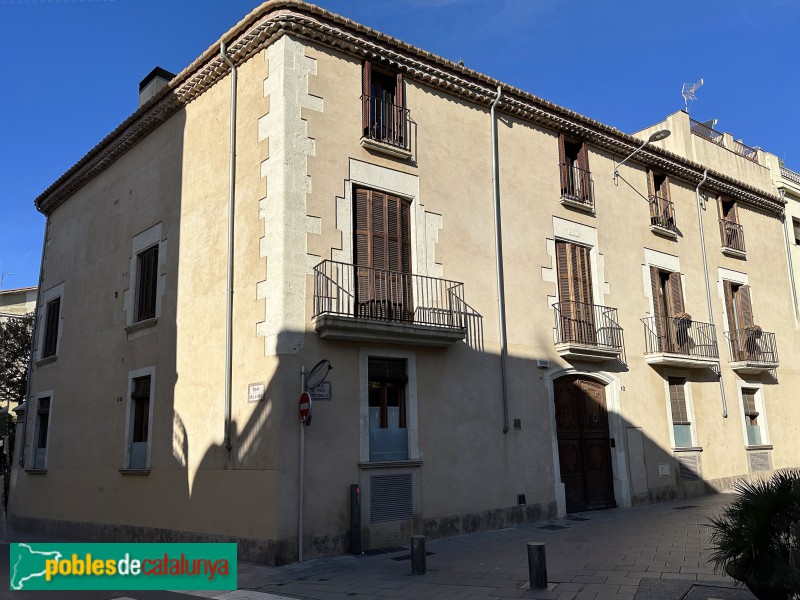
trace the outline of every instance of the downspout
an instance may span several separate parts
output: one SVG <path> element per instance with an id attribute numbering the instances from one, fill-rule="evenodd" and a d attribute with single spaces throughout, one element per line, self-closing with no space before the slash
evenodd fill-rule
<path id="1" fill-rule="evenodd" d="M 795 320 L 799 316 L 797 296 L 796 285 L 794 274 L 790 240 L 788 230 L 788 224 L 785 207 L 780 217 L 781 218 L 783 225 L 789 275 L 791 285 L 793 302 L 795 313 Z M 785 199 L 785 190 L 780 188 L 779 192 L 782 200 Z"/>
<path id="2" fill-rule="evenodd" d="M 41 307 L 43 272 L 50 224 L 49 217 L 46 217 L 45 231 L 43 240 L 37 291 L 37 298 L 34 313 L 33 329 L 31 339 L 27 371 L 26 391 L 23 401 L 27 403 L 30 396 L 32 375 L 38 328 L 39 314 Z M 22 424 L 22 437 L 19 458 L 19 463 L 20 467 L 24 468 L 25 449 L 27 429 L 27 423 L 30 411 L 26 409 Z M 26 405 L 29 410 L 31 405 Z"/>
<path id="3" fill-rule="evenodd" d="M 711 292 L 708 268 L 707 256 L 704 238 L 704 227 L 703 222 L 700 189 L 708 178 L 708 170 L 706 169 L 701 180 L 696 188 L 696 195 L 702 258 L 703 262 L 706 291 L 708 315 L 709 323 L 714 324 L 711 296 Z M 721 368 L 721 363 L 720 361 L 718 377 L 719 384 L 722 403 L 722 417 L 727 419 L 728 415 L 727 402 Z"/>
<path id="4" fill-rule="evenodd" d="M 498 142 L 495 109 L 502 96 L 502 88 L 498 85 L 497 96 L 491 106 L 492 170 L 496 254 L 499 321 L 500 329 L 502 394 L 504 422 L 503 433 L 506 434 L 509 430 L 509 414 L 507 388 L 506 361 L 507 357 L 507 337 L 505 307 L 504 276 L 503 267 L 502 242 L 498 158 Z"/>
<path id="5" fill-rule="evenodd" d="M 220 46 L 221 56 L 231 69 L 230 135 L 230 140 L 228 216 L 227 290 L 226 313 L 225 393 L 224 438 L 224 447 L 230 452 L 232 448 L 230 431 L 231 427 L 232 377 L 232 340 L 233 308 L 234 242 L 235 190 L 236 156 L 236 111 L 237 71 L 235 65 L 227 56 L 225 44 L 221 41 Z"/>

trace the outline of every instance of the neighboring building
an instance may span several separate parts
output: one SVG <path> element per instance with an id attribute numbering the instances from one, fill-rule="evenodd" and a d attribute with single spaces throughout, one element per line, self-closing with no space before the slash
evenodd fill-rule
<path id="1" fill-rule="evenodd" d="M 0 321 L 4 320 L 10 317 L 21 316 L 33 312 L 36 306 L 37 294 L 37 287 L 27 287 L 7 290 L 0 290 Z"/>
<path id="2" fill-rule="evenodd" d="M 305 438 L 305 556 L 345 552 L 351 544 L 350 489 L 359 484 L 363 549 L 406 543 L 411 532 L 438 537 L 614 505 L 625 507 L 728 488 L 736 478 L 797 465 L 800 447 L 793 423 L 798 374 L 778 361 L 798 352 L 782 224 L 784 205 L 762 160 L 700 137 L 684 112 L 667 119 L 672 135 L 614 168 L 643 141 L 309 4 L 278 0 L 257 9 L 221 38 L 237 68 L 235 210 L 230 407 L 226 398 L 230 71 L 215 44 L 156 94 L 36 200 L 48 220 L 48 249 L 41 283 L 43 307 L 58 301 L 58 317 L 42 310 L 24 437 L 23 468 L 14 468 L 9 523 L 19 529 L 106 539 L 238 540 L 243 558 L 279 563 L 298 559 L 299 439 Z M 301 436 L 297 410 L 302 373 L 321 359 L 331 360 L 331 398 L 314 402 L 312 425 Z M 493 124 L 496 128 L 502 232 L 496 227 L 493 196 Z"/>

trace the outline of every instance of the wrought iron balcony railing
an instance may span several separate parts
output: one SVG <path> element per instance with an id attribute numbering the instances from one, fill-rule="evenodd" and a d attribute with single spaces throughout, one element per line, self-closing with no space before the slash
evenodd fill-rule
<path id="1" fill-rule="evenodd" d="M 328 315 L 368 320 L 403 323 L 441 328 L 466 329 L 468 316 L 475 312 L 464 301 L 464 283 L 432 277 L 365 267 L 352 264 L 326 260 L 314 267 L 314 279 L 313 318 Z"/>
<path id="2" fill-rule="evenodd" d="M 731 220 L 722 218 L 719 222 L 723 247 L 742 252 L 746 252 L 742 225 L 739 224 Z"/>
<path id="3" fill-rule="evenodd" d="M 623 346 L 623 330 L 617 319 L 617 309 L 574 301 L 563 301 L 553 305 L 555 312 L 555 318 L 556 344 L 575 344 L 622 351 Z"/>
<path id="4" fill-rule="evenodd" d="M 642 319 L 644 325 L 645 341 L 645 354 L 657 354 L 661 353 L 676 354 L 701 359 L 719 359 L 715 328 L 714 324 L 698 322 L 687 319 L 679 319 L 671 317 L 647 317 Z"/>
<path id="5" fill-rule="evenodd" d="M 372 96 L 361 96 L 365 123 L 364 137 L 405 150 L 409 149 L 410 136 L 409 131 L 410 111 L 406 108 L 380 99 Z"/>
<path id="6" fill-rule="evenodd" d="M 578 167 L 573 163 L 566 162 L 560 163 L 561 191 L 562 197 L 576 203 L 583 205 L 589 209 L 593 209 L 594 205 L 593 184 L 590 171 Z"/>
<path id="7" fill-rule="evenodd" d="M 800 185 L 800 174 L 785 167 L 780 167 L 780 172 L 783 177 L 795 183 Z"/>
<path id="8" fill-rule="evenodd" d="M 650 212 L 651 225 L 665 229 L 673 232 L 677 232 L 673 202 L 661 195 L 655 194 L 649 196 Z"/>
<path id="9" fill-rule="evenodd" d="M 744 362 L 777 365 L 779 361 L 774 333 L 761 331 L 757 329 L 745 329 L 731 330 L 725 333 L 729 344 L 731 362 Z"/>
<path id="10" fill-rule="evenodd" d="M 711 142 L 724 147 L 724 134 L 700 122 L 690 118 L 690 127 L 691 133 L 707 140 Z"/>
<path id="11" fill-rule="evenodd" d="M 733 140 L 733 151 L 738 154 L 754 162 L 758 163 L 757 149 L 749 146 L 738 140 Z"/>

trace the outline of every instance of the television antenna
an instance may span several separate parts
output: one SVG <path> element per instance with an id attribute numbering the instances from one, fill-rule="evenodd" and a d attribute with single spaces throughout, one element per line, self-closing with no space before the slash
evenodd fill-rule
<path id="1" fill-rule="evenodd" d="M 682 87 L 682 95 L 684 99 L 685 105 L 685 109 L 688 114 L 689 108 L 690 101 L 693 101 L 697 99 L 695 93 L 703 84 L 704 80 L 701 78 L 698 82 L 694 83 L 684 83 Z"/>
<path id="2" fill-rule="evenodd" d="M 4 273 L 0 272 L 0 289 L 2 289 L 4 281 L 9 277 L 13 275 L 13 273 Z"/>

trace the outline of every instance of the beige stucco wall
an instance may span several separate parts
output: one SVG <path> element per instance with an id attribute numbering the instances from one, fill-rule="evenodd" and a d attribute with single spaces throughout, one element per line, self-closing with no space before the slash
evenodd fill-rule
<path id="1" fill-rule="evenodd" d="M 680 262 L 687 311 L 698 321 L 708 320 L 694 185 L 671 178 L 679 235 L 676 241 L 651 233 L 645 169 L 633 162 L 621 169 L 618 183 L 612 177 L 616 156 L 589 146 L 596 207 L 593 215 L 560 204 L 557 133 L 502 114 L 498 125 L 509 354 L 508 365 L 509 417 L 522 425 L 503 434 L 489 111 L 406 77 L 406 103 L 413 119 L 412 157 L 404 161 L 361 147 L 361 59 L 285 36 L 241 66 L 239 71 L 233 373 L 233 450 L 228 454 L 223 444 L 229 78 L 224 79 L 158 128 L 52 214 L 42 290 L 64 283 L 62 334 L 57 361 L 36 367 L 32 393 L 54 390 L 46 475 L 14 470 L 11 518 L 24 526 L 32 519 L 118 525 L 167 530 L 250 539 L 250 557 L 272 561 L 295 557 L 300 433 L 295 411 L 301 371 L 325 357 L 332 362 L 333 400 L 315 403 L 312 425 L 305 430 L 305 522 L 307 557 L 346 550 L 350 484 L 361 484 L 365 547 L 405 542 L 412 529 L 438 536 L 501 524 L 515 518 L 548 519 L 564 509 L 553 430 L 553 382 L 566 372 L 593 376 L 607 385 L 616 502 L 623 506 L 680 493 L 671 446 L 664 381 L 671 371 L 645 364 L 642 319 L 651 312 L 646 258 L 658 252 Z M 465 282 L 465 300 L 482 315 L 483 346 L 436 348 L 323 340 L 313 331 L 313 264 L 325 259 L 352 261 L 350 190 L 354 183 L 376 186 L 412 197 L 414 272 Z M 740 377 L 729 369 L 718 268 L 748 275 L 756 322 L 776 334 L 782 362 L 777 381 L 761 375 L 774 467 L 796 466 L 797 442 L 789 426 L 796 375 L 790 363 L 797 344 L 789 295 L 781 222 L 777 218 L 743 206 L 739 212 L 747 243 L 746 261 L 722 255 L 715 202 L 712 197 L 703 213 L 712 301 L 729 415 L 723 418 L 719 383 L 709 369 L 688 371 L 702 477 L 711 482 L 748 474 L 738 392 Z M 572 233 L 593 239 L 594 303 L 616 308 L 625 334 L 626 363 L 579 363 L 560 359 L 553 342 L 553 239 Z M 361 464 L 365 432 L 359 421 L 365 355 L 398 352 L 416 366 L 417 461 L 381 469 Z M 123 302 L 129 281 L 132 237 L 161 222 L 165 286 L 159 322 L 151 329 L 127 334 Z M 151 471 L 147 476 L 121 475 L 128 371 L 157 365 Z M 414 518 L 411 523 L 370 524 L 368 496 L 372 475 L 411 472 L 414 483 Z M 725 164 L 708 154 L 709 165 L 763 189 L 763 166 Z M 247 384 L 265 382 L 265 400 L 248 404 Z M 632 429 L 642 431 L 643 454 L 632 453 L 626 443 Z M 633 472 L 646 472 L 645 491 L 633 494 Z M 86 527 L 86 533 L 111 535 L 118 530 Z M 517 494 L 526 494 L 527 509 L 517 509 Z"/>
<path id="2" fill-rule="evenodd" d="M 5 318 L 10 315 L 24 315 L 31 312 L 35 309 L 37 297 L 37 290 L 34 286 L 33 288 L 25 288 L 6 290 L 0 290 L 0 319 Z"/>

